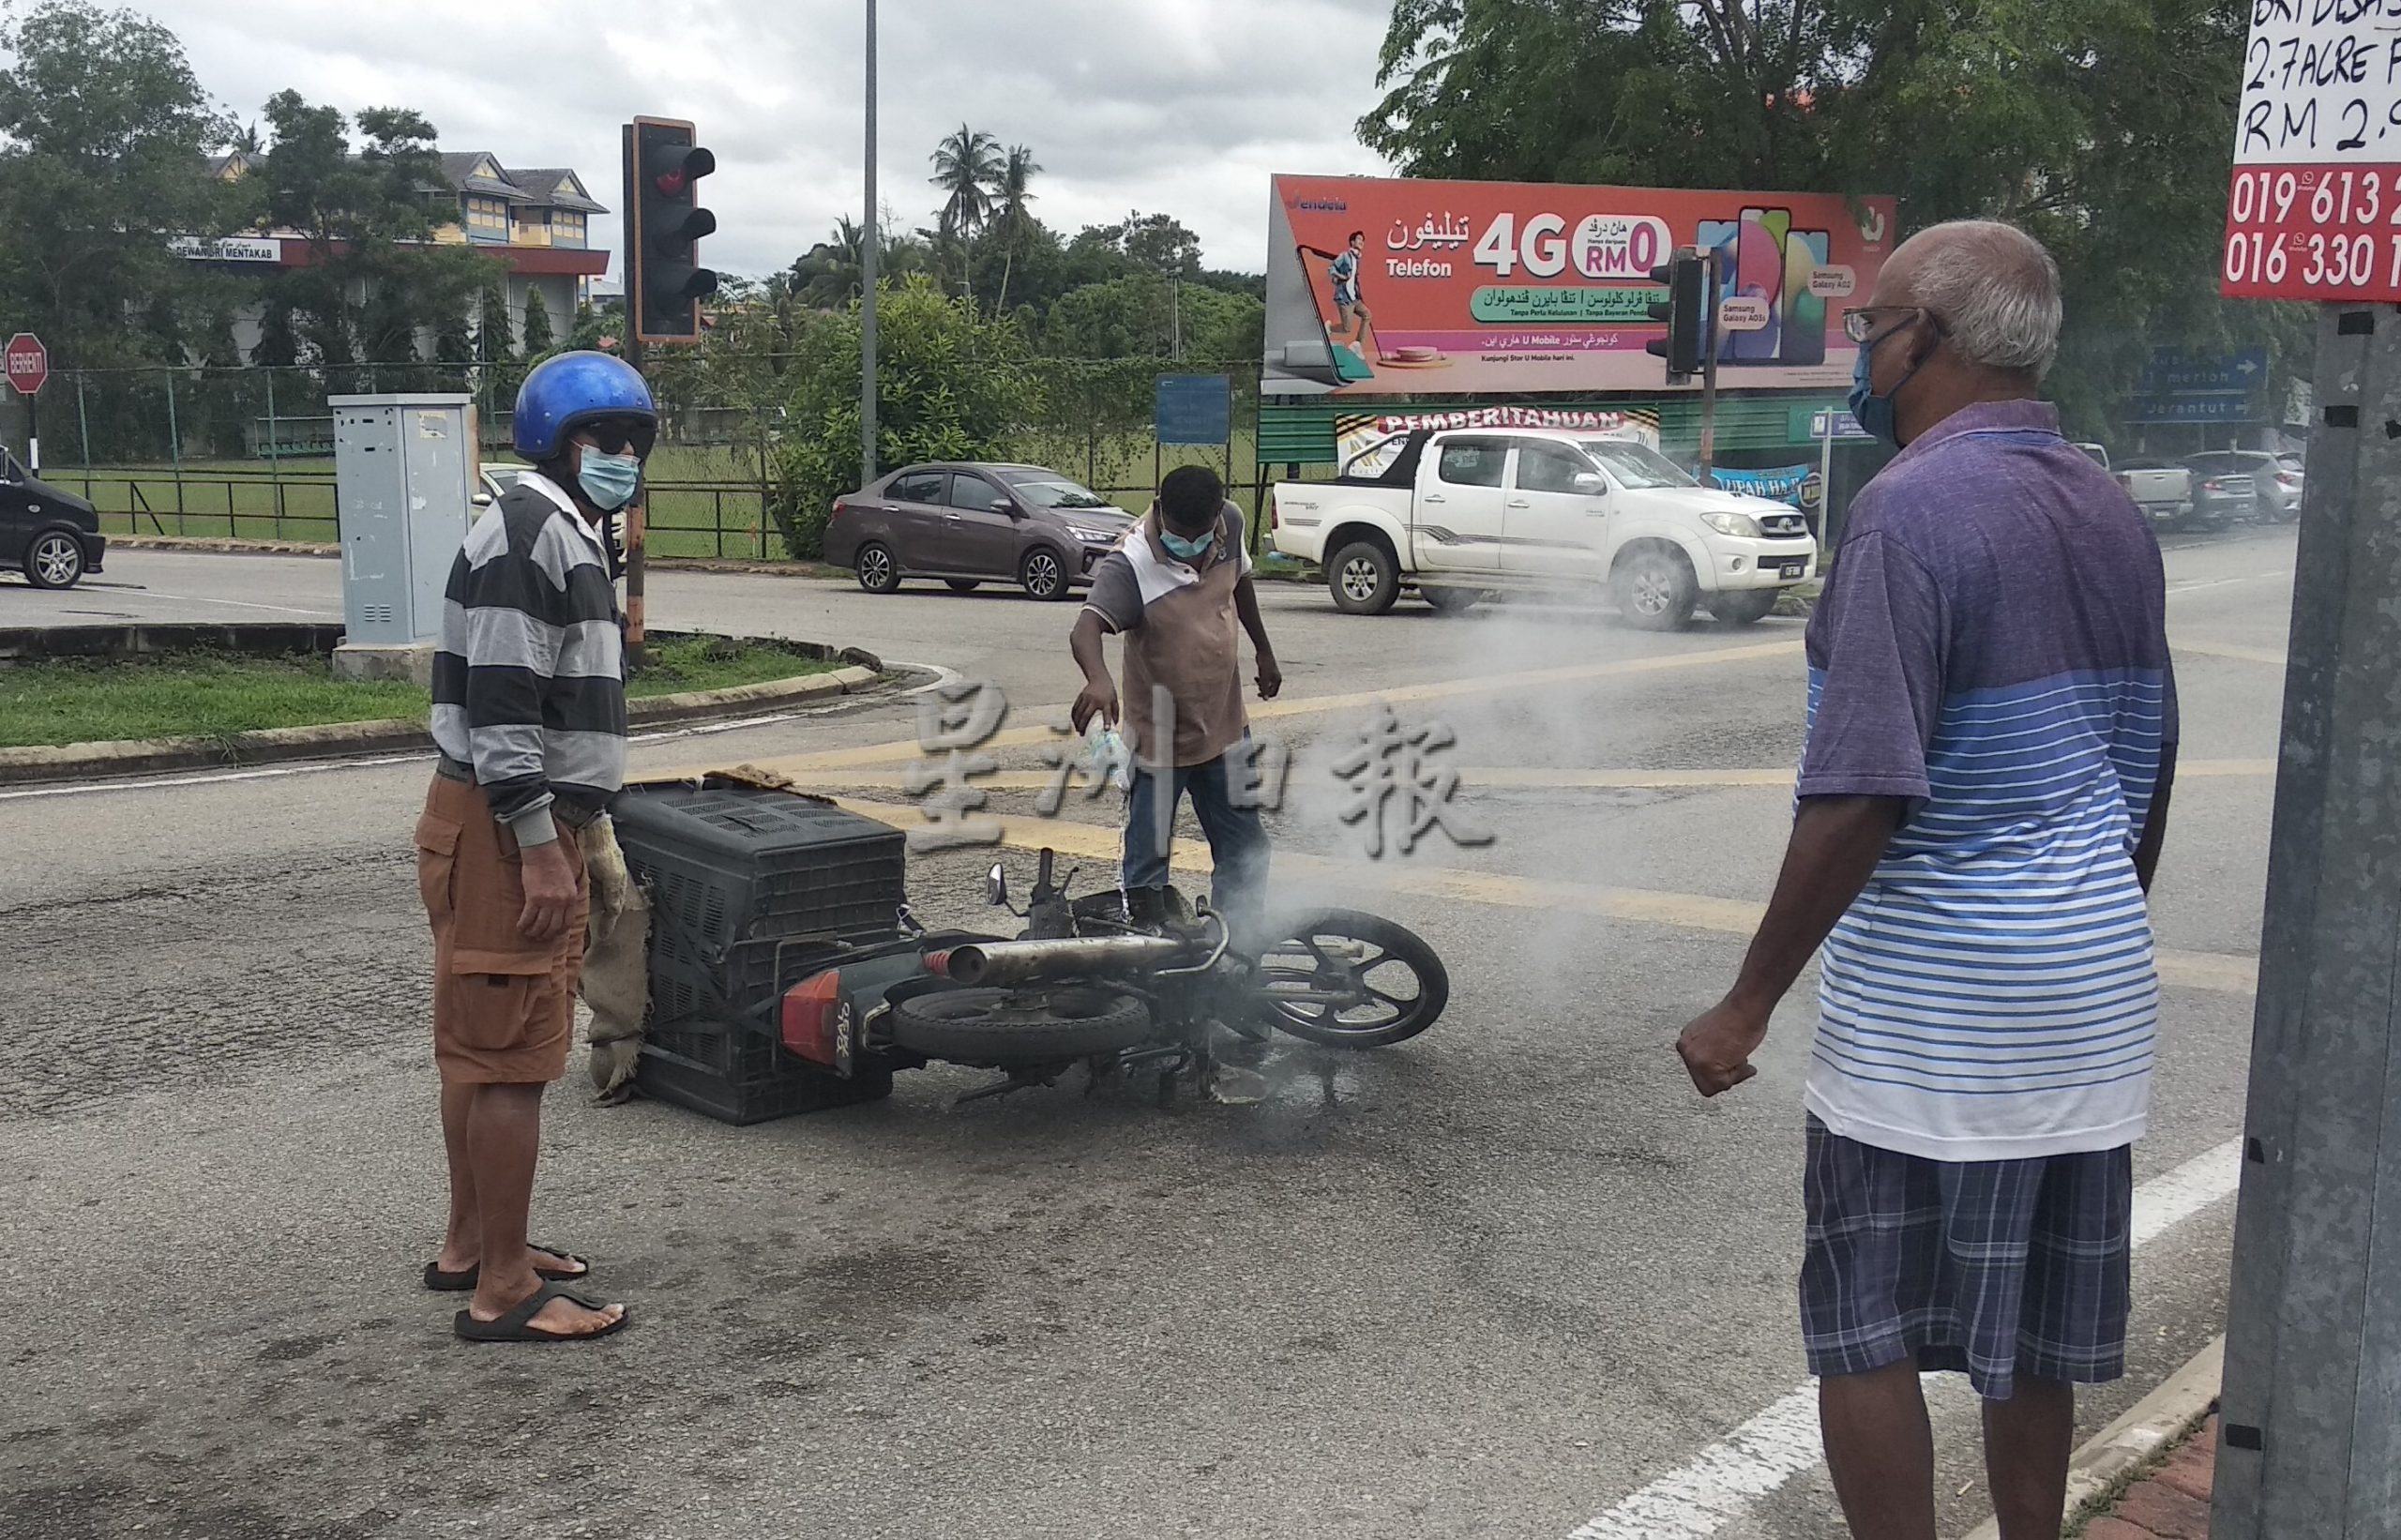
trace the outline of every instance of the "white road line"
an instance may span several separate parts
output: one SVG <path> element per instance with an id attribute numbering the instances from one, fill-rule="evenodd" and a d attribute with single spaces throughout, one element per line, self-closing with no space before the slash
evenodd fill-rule
<path id="1" fill-rule="evenodd" d="M 348 759 L 298 762 L 289 764 L 125 780 L 0 791 L 0 802 L 39 798 L 134 792 L 246 781 L 388 766 L 428 761 L 433 757 L 430 751 L 413 751 L 398 754 Z M 768 726 L 824 713 L 822 709 L 788 712 L 629 735 L 628 744 L 642 745 L 713 735 Z"/>
<path id="2" fill-rule="evenodd" d="M 2262 581 L 2288 578 L 2293 574 L 2288 569 L 2217 580 L 2190 580 L 2167 585 L 2168 597 L 2182 595 L 2227 585 Z"/>
<path id="3" fill-rule="evenodd" d="M 1677 1468 L 1640 1488 L 1573 1532 L 1567 1540 L 1707 1540 L 1796 1475 L 1817 1465 L 1821 1456 L 1816 1381 L 1801 1384 Z M 2229 1140 L 2139 1185 L 2135 1194 L 2131 1239 L 2137 1248 L 2236 1191 L 2240 1178 L 2241 1140 Z"/>
<path id="4" fill-rule="evenodd" d="M 339 620 L 342 618 L 341 611 L 241 601 L 204 596 L 174 595 L 145 588 L 144 593 L 147 597 L 180 602 L 216 605 L 282 613 L 304 615 L 321 619 Z M 150 624 L 174 624 L 167 621 L 155 621 Z"/>

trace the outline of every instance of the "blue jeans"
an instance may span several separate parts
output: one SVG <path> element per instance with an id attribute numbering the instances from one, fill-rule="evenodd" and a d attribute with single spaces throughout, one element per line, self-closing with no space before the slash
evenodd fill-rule
<path id="1" fill-rule="evenodd" d="M 1236 805 L 1227 756 L 1204 763 L 1170 769 L 1158 769 L 1137 763 L 1128 793 L 1122 880 L 1126 891 L 1165 886 L 1170 881 L 1171 832 L 1177 805 L 1187 793 L 1213 856 L 1212 906 L 1235 931 L 1257 920 L 1269 862 L 1269 840 L 1259 808 Z"/>

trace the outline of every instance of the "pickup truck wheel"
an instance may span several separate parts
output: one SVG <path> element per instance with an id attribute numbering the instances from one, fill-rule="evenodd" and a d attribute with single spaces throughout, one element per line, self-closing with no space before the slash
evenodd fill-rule
<path id="1" fill-rule="evenodd" d="M 1338 610 L 1352 614 L 1381 614 L 1389 611 L 1397 598 L 1400 581 L 1397 564 L 1392 552 L 1377 541 L 1357 540 L 1340 550 L 1326 568 L 1328 586 Z"/>
<path id="2" fill-rule="evenodd" d="M 1474 608 L 1484 597 L 1482 591 L 1470 588 L 1421 585 L 1420 594 L 1437 612 L 1452 615 L 1463 614 Z"/>
<path id="3" fill-rule="evenodd" d="M 1623 625 L 1649 631 L 1682 630 L 1690 625 L 1699 596 L 1697 580 L 1688 561 L 1680 552 L 1653 548 L 1638 550 L 1621 560 L 1612 573 L 1611 590 Z"/>
<path id="4" fill-rule="evenodd" d="M 1779 591 L 1774 588 L 1716 593 L 1710 596 L 1705 602 L 1712 614 L 1721 625 L 1731 627 L 1749 626 L 1763 618 L 1774 610 Z"/>

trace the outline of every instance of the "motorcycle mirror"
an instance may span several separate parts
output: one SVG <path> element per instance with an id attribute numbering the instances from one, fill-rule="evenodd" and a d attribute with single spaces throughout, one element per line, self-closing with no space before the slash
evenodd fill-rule
<path id="1" fill-rule="evenodd" d="M 1008 886 L 1004 869 L 1001 864 L 996 863 L 989 869 L 987 881 L 987 900 L 989 905 L 1006 907 L 1009 901 Z"/>

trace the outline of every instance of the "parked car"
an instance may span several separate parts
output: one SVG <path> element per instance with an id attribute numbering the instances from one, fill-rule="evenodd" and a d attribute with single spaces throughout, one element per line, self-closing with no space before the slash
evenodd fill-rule
<path id="1" fill-rule="evenodd" d="M 477 486 L 474 500 L 475 507 L 478 510 L 498 502 L 525 470 L 524 466 L 503 463 L 485 463 L 479 467 Z"/>
<path id="2" fill-rule="evenodd" d="M 1818 552 L 1803 514 L 1789 505 L 1701 486 L 1675 463 L 1642 444 L 1554 430 L 1420 430 L 1356 456 L 1334 483 L 1281 482 L 1273 489 L 1273 538 L 1276 551 L 1322 566 L 1336 607 L 1349 613 L 1382 613 L 1408 584 L 1440 611 L 1463 611 L 1487 591 L 1609 590 L 1626 625 L 1666 631 L 1687 625 L 1699 606 L 1727 624 L 1750 624 L 1769 613 L 1781 591 L 1807 578 Z"/>
<path id="3" fill-rule="evenodd" d="M 10 453 L 0 449 L 0 568 L 21 569 L 34 587 L 59 590 L 71 588 L 86 574 L 101 570 L 107 542 L 99 533 L 97 510 L 88 500 L 36 477 Z"/>
<path id="4" fill-rule="evenodd" d="M 2083 442 L 2075 445 L 2105 470 L 2112 469 L 2110 458 L 2106 446 L 2098 443 Z"/>
<path id="5" fill-rule="evenodd" d="M 2138 458 L 2121 461 L 2114 474 L 2116 478 L 2155 527 L 2180 527 L 2194 518 L 2194 475 L 2187 467 L 2163 459 Z"/>
<path id="6" fill-rule="evenodd" d="M 887 595 L 908 578 L 939 579 L 963 593 L 989 581 L 1014 581 L 1035 599 L 1060 599 L 1089 581 L 1091 570 L 1124 536 L 1134 521 L 1113 504 L 1057 471 L 1029 465 L 957 462 L 909 466 L 834 502 L 823 540 L 827 562 L 854 570 L 862 589 Z"/>

